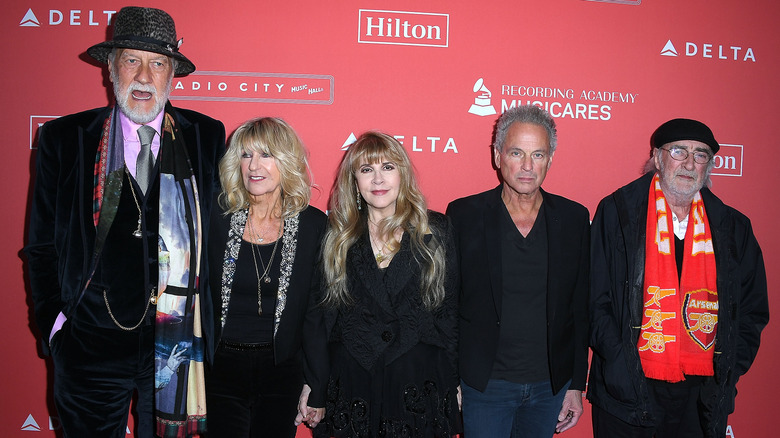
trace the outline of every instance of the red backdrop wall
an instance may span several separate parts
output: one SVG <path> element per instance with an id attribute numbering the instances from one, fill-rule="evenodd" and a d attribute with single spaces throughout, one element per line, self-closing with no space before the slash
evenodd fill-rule
<path id="1" fill-rule="evenodd" d="M 650 132 L 674 116 L 700 119 L 712 127 L 722 146 L 713 180 L 713 191 L 751 218 L 767 262 L 770 288 L 778 283 L 780 232 L 772 227 L 779 215 L 776 136 L 780 34 L 777 30 L 780 5 L 773 2 L 638 0 L 496 0 L 489 2 L 438 0 L 249 1 L 161 0 L 153 5 L 171 13 L 184 40 L 180 50 L 196 64 L 198 72 L 174 81 L 173 105 L 194 109 L 222 120 L 230 132 L 247 118 L 266 115 L 281 116 L 294 126 L 308 147 L 317 189 L 312 204 L 324 209 L 344 142 L 370 128 L 395 134 L 409 151 L 432 209 L 443 210 L 450 200 L 494 187 L 498 182 L 490 163 L 491 129 L 497 114 L 511 106 L 532 102 L 550 109 L 559 124 L 559 146 L 544 188 L 584 203 L 593 213 L 600 198 L 636 177 L 648 153 Z M 52 405 L 46 361 L 39 357 L 21 253 L 25 238 L 37 125 L 54 117 L 108 104 L 111 95 L 104 70 L 86 60 L 85 49 L 107 38 L 110 16 L 126 3 L 113 0 L 11 0 L 2 8 L 0 50 L 5 56 L 1 73 L 3 154 L 1 163 L 0 274 L 6 281 L 0 313 L 2 395 L 0 399 L 0 437 L 54 436 L 59 426 Z M 772 362 L 778 358 L 778 328 L 769 325 L 753 369 L 739 382 L 736 412 L 730 417 L 729 436 L 741 438 L 775 436 Z M 590 436 L 589 409 L 580 424 L 566 436 Z"/>

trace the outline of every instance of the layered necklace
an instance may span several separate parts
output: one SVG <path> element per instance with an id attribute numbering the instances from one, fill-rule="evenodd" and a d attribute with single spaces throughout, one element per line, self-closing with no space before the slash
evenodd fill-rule
<path id="1" fill-rule="evenodd" d="M 387 246 L 387 241 L 384 241 L 374 255 L 377 265 L 381 266 L 383 262 L 391 260 L 394 254 L 389 249 Z M 374 246 L 373 239 L 372 242 L 372 250 Z M 377 241 L 376 245 L 379 246 L 379 244 Z M 384 251 L 387 249 L 387 253 Z"/>
<path id="2" fill-rule="evenodd" d="M 378 238 L 380 237 L 373 237 L 369 230 L 369 236 L 376 263 L 381 268 L 385 267 L 387 266 L 382 266 L 384 262 L 389 262 L 394 257 L 395 253 L 388 245 L 389 239 L 383 241 Z M 379 229 L 378 225 L 369 218 L 369 222 L 378 230 Z"/>
<path id="3" fill-rule="evenodd" d="M 269 274 L 282 233 L 283 221 L 280 217 L 280 223 L 273 249 L 267 265 L 265 263 L 259 248 L 255 248 L 256 245 L 250 243 L 250 248 L 252 253 L 257 282 L 257 293 L 258 315 L 262 315 L 262 283 L 269 284 L 271 281 Z M 247 217 L 247 222 L 249 226 L 250 235 L 254 241 L 259 243 L 264 241 L 255 230 L 251 218 L 251 210 Z M 262 276 L 256 259 L 260 258 L 260 265 L 262 268 Z"/>

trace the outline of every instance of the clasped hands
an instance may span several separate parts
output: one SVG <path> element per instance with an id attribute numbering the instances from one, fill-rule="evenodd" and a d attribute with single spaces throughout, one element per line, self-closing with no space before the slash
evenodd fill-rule
<path id="1" fill-rule="evenodd" d="M 325 413 L 325 408 L 315 408 L 308 406 L 308 399 L 311 389 L 309 385 L 304 384 L 299 398 L 298 409 L 298 413 L 295 419 L 295 425 L 297 426 L 304 422 L 308 427 L 315 428 L 323 418 Z"/>

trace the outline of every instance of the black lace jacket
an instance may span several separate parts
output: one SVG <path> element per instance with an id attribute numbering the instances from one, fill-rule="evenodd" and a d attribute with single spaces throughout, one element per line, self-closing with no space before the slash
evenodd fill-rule
<path id="1" fill-rule="evenodd" d="M 446 383 L 454 388 L 458 385 L 457 364 L 457 333 L 458 269 L 452 229 L 448 219 L 440 213 L 429 212 L 430 225 L 439 243 L 446 247 L 446 262 L 445 301 L 431 312 L 423 306 L 420 283 L 421 269 L 413 254 L 408 233 L 404 234 L 399 251 L 385 270 L 381 270 L 377 267 L 367 233 L 347 253 L 347 271 L 351 295 L 355 301 L 352 306 L 329 311 L 325 316 L 331 342 L 341 342 L 357 362 L 368 371 L 381 359 L 387 365 L 397 359 L 420 342 L 446 349 L 452 372 L 452 380 Z M 430 235 L 426 241 L 431 244 Z"/>

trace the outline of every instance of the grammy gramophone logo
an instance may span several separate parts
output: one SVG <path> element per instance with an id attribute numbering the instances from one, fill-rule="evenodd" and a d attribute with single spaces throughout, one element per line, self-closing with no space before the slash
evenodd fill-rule
<path id="1" fill-rule="evenodd" d="M 469 113 L 481 116 L 495 115 L 496 111 L 492 103 L 491 98 L 492 94 L 488 88 L 484 84 L 483 78 L 479 78 L 475 83 L 473 87 L 473 92 L 478 93 L 474 100 L 474 102 L 468 111 Z"/>

